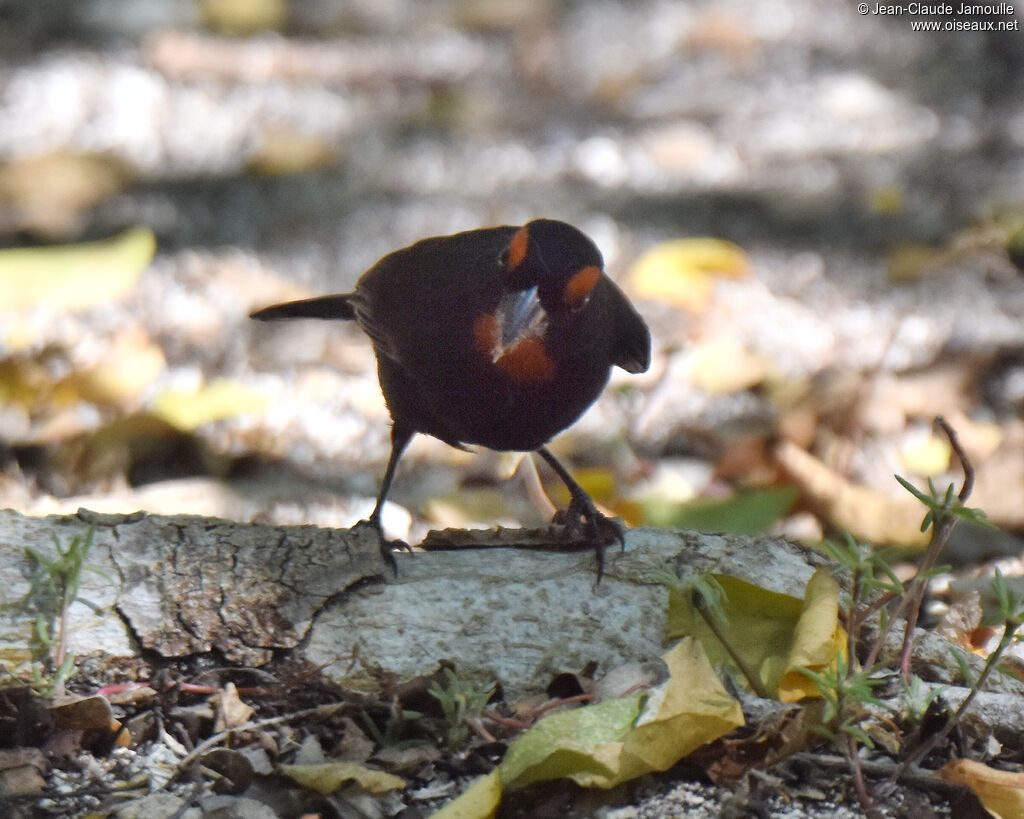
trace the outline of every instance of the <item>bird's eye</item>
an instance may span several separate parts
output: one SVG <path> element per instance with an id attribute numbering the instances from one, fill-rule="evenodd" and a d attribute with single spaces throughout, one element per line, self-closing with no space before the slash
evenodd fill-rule
<path id="1" fill-rule="evenodd" d="M 570 313 L 575 313 L 580 311 L 588 304 L 589 300 L 589 296 L 587 296 L 582 299 L 576 302 L 570 303 Z"/>

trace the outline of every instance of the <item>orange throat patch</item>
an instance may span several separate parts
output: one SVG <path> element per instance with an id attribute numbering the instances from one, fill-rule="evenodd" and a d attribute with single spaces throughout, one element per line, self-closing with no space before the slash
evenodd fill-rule
<path id="1" fill-rule="evenodd" d="M 510 344 L 504 346 L 501 342 L 501 333 L 498 320 L 493 314 L 483 314 L 476 319 L 473 327 L 474 345 L 477 350 L 485 355 L 515 383 L 538 383 L 550 381 L 556 373 L 555 363 L 548 353 L 540 336 L 531 336 L 516 339 Z"/>

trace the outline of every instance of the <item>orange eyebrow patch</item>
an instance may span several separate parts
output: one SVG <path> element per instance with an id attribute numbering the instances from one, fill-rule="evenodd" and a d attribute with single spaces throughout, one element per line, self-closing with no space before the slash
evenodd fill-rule
<path id="1" fill-rule="evenodd" d="M 484 354 L 490 356 L 498 343 L 499 335 L 498 321 L 493 314 L 482 314 L 476 318 L 473 324 L 473 341 L 475 349 Z"/>
<path id="2" fill-rule="evenodd" d="M 513 237 L 508 247 L 507 264 L 509 270 L 513 270 L 518 267 L 526 258 L 529 242 L 529 235 L 528 228 L 524 226 L 517 231 Z"/>
<path id="3" fill-rule="evenodd" d="M 601 276 L 601 270 L 595 266 L 586 266 L 571 277 L 565 285 L 563 297 L 566 304 L 571 306 L 580 304 L 587 298 Z"/>
<path id="4" fill-rule="evenodd" d="M 541 340 L 537 338 L 529 338 L 518 342 L 506 350 L 496 361 L 496 365 L 507 373 L 513 381 L 527 383 L 536 383 L 550 380 L 554 377 L 556 369 L 554 362 L 547 353 Z"/>

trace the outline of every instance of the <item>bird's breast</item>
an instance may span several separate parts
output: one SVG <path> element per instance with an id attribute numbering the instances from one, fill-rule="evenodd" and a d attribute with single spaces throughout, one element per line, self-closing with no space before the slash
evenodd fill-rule
<path id="1" fill-rule="evenodd" d="M 528 292 L 505 295 L 494 311 L 479 314 L 472 323 L 472 347 L 485 366 L 491 367 L 515 384 L 537 384 L 551 381 L 557 376 L 558 368 L 545 343 L 545 334 L 548 328 L 548 319 L 536 298 L 536 294 Z"/>

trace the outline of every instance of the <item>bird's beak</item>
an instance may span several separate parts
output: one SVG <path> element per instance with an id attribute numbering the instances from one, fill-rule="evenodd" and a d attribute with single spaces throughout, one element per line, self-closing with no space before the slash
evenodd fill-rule
<path id="1" fill-rule="evenodd" d="M 536 286 L 527 289 L 508 292 L 503 295 L 495 314 L 500 328 L 501 347 L 506 348 L 523 338 L 542 335 L 546 314 L 541 304 Z"/>

